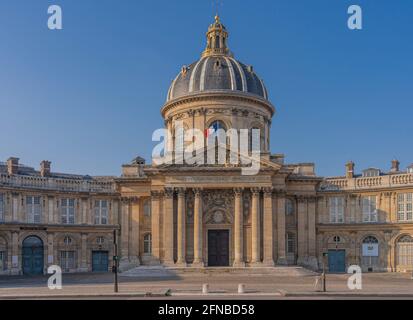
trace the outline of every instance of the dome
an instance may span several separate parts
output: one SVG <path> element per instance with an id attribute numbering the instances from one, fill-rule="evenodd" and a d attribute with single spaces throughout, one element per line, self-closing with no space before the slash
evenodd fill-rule
<path id="1" fill-rule="evenodd" d="M 180 72 L 172 83 L 168 92 L 167 98 L 167 102 L 193 94 L 209 92 L 222 92 L 251 94 L 268 100 L 268 94 L 262 79 L 256 74 L 252 66 L 246 65 L 236 60 L 230 52 L 227 46 L 227 42 L 228 34 L 225 27 L 220 21 L 217 15 L 214 23 L 210 25 L 207 34 L 207 46 L 202 55 L 201 59 L 187 66 L 183 66 Z"/>

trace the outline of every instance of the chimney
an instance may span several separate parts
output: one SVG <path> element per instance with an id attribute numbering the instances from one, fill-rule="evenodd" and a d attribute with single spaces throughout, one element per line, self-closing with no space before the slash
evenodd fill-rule
<path id="1" fill-rule="evenodd" d="M 354 170 L 355 166 L 354 162 L 350 161 L 346 164 L 346 178 L 350 179 L 354 178 Z"/>
<path id="2" fill-rule="evenodd" d="M 400 170 L 400 162 L 398 160 L 394 159 L 393 161 L 392 159 L 391 172 L 399 172 Z"/>
<path id="3" fill-rule="evenodd" d="M 42 177 L 48 177 L 50 175 L 51 171 L 51 162 L 49 161 L 45 161 L 45 160 L 41 162 L 40 167 L 40 172 Z"/>
<path id="4" fill-rule="evenodd" d="M 20 158 L 10 157 L 7 161 L 7 166 L 8 174 L 11 175 L 16 174 L 18 173 L 19 159 Z"/>

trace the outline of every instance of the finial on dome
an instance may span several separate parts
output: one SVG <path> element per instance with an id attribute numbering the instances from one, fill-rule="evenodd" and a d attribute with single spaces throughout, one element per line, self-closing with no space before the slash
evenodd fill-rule
<path id="1" fill-rule="evenodd" d="M 219 55 L 232 56 L 227 45 L 228 33 L 225 27 L 221 22 L 218 12 L 215 17 L 215 22 L 209 26 L 207 34 L 207 46 L 203 53 L 202 52 L 202 57 L 210 56 L 215 55 Z"/>

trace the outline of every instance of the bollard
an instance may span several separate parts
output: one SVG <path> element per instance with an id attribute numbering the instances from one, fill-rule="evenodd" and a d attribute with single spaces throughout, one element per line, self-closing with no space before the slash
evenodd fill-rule
<path id="1" fill-rule="evenodd" d="M 207 284 L 203 284 L 202 289 L 202 294 L 208 294 L 209 292 L 209 285 Z"/>
<path id="2" fill-rule="evenodd" d="M 238 294 L 244 294 L 245 292 L 245 285 L 243 284 L 239 284 L 238 287 Z"/>

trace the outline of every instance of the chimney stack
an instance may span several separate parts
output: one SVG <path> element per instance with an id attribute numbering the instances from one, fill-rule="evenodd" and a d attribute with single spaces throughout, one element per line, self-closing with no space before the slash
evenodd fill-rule
<path id="1" fill-rule="evenodd" d="M 398 160 L 394 159 L 395 160 L 392 160 L 391 172 L 399 172 L 400 170 L 400 162 Z"/>
<path id="2" fill-rule="evenodd" d="M 350 161 L 346 164 L 346 178 L 350 179 L 354 178 L 354 170 L 355 166 L 354 162 Z"/>
<path id="3" fill-rule="evenodd" d="M 42 177 L 48 177 L 50 175 L 51 171 L 51 162 L 45 160 L 41 162 L 40 167 L 40 172 Z"/>
<path id="4" fill-rule="evenodd" d="M 7 161 L 7 167 L 8 173 L 9 175 L 13 175 L 18 173 L 19 159 L 20 158 L 10 157 Z"/>

